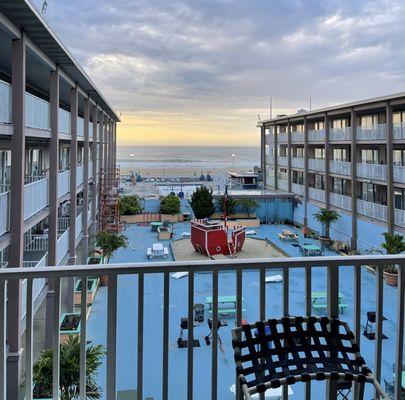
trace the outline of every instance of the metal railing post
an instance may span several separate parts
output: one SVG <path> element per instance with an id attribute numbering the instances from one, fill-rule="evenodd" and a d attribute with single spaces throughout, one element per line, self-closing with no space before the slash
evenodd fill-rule
<path id="1" fill-rule="evenodd" d="M 108 274 L 108 288 L 107 311 L 107 365 L 106 388 L 106 392 L 107 400 L 116 400 L 116 337 L 117 331 L 116 327 L 117 319 L 117 274 Z"/>

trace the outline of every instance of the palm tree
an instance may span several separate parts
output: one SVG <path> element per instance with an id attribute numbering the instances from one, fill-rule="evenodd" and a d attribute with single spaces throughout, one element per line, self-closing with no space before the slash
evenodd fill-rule
<path id="1" fill-rule="evenodd" d="M 79 376 L 80 364 L 80 336 L 70 335 L 67 341 L 60 345 L 60 400 L 67 400 L 78 399 L 80 392 L 80 380 Z M 52 386 L 53 380 L 52 376 L 53 356 L 53 347 L 42 351 L 37 362 L 33 365 L 33 378 L 35 383 L 34 392 L 34 398 L 52 398 Z M 104 347 L 101 345 L 92 346 L 89 341 L 86 351 L 86 398 L 90 400 L 100 399 L 102 394 L 102 389 L 96 384 L 97 371 L 106 353 Z"/>
<path id="2" fill-rule="evenodd" d="M 325 233 L 325 237 L 329 239 L 330 227 L 332 223 L 337 221 L 340 217 L 340 215 L 337 211 L 324 208 L 320 208 L 318 212 L 314 214 L 314 218 L 319 222 L 323 224 Z"/>

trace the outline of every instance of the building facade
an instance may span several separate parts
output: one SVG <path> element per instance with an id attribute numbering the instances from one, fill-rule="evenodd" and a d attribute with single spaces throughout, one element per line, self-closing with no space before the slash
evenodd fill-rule
<path id="1" fill-rule="evenodd" d="M 303 111 L 293 115 L 285 115 L 259 122 L 261 133 L 261 155 L 264 174 L 264 184 L 268 188 L 294 193 L 299 200 L 294 212 L 294 219 L 318 231 L 322 229 L 312 216 L 321 207 L 337 209 L 341 215 L 340 220 L 332 226 L 332 236 L 336 239 L 349 242 L 353 249 L 364 250 L 379 246 L 383 241 L 382 232 L 395 232 L 404 233 L 405 225 L 405 92 L 394 95 L 371 99 L 308 112 Z"/>
<path id="2" fill-rule="evenodd" d="M 97 219 L 98 183 L 101 170 L 106 171 L 115 166 L 116 134 L 116 124 L 119 119 L 103 96 L 28 1 L 16 0 L 0 3 L 0 238 L 0 263 L 2 267 L 40 267 L 48 265 L 80 264 L 85 263 L 88 254 L 89 234 L 97 229 Z M 8 352 L 8 381 L 16 379 L 19 361 L 21 333 L 24 327 L 25 306 L 24 295 L 26 287 L 9 283 L 8 296 L 14 300 L 7 303 L 10 317 L 7 322 Z M 34 284 L 34 309 L 47 298 L 47 306 L 52 307 L 53 286 L 44 280 L 36 280 Z M 71 299 L 73 304 L 73 289 L 70 281 Z M 47 315 L 52 314 L 52 310 L 47 309 Z"/>

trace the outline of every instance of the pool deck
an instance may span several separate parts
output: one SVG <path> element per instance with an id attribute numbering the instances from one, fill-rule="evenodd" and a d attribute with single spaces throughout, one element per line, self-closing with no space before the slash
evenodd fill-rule
<path id="1" fill-rule="evenodd" d="M 163 274 L 145 275 L 144 316 L 144 377 L 143 386 L 145 398 L 151 397 L 156 400 L 161 398 L 161 386 L 163 298 Z M 117 351 L 117 390 L 136 390 L 137 338 L 137 277 L 132 275 L 118 278 Z M 178 280 L 170 279 L 169 399 L 186 399 L 187 349 L 178 349 L 176 344 L 180 328 L 180 318 L 187 315 L 187 298 L 188 278 Z M 228 321 L 228 326 L 220 329 L 219 334 L 223 340 L 218 353 L 218 398 L 222 400 L 235 399 L 229 388 L 234 382 L 234 366 L 230 330 L 235 325 L 234 317 L 219 317 Z M 207 322 L 195 328 L 195 338 L 200 340 L 201 347 L 195 348 L 194 355 L 194 397 L 198 400 L 210 398 L 210 386 L 211 346 L 206 346 L 203 337 L 209 333 Z M 388 339 L 383 341 L 383 350 L 382 377 L 392 381 L 392 365 L 394 361 L 396 334 L 396 306 L 397 290 L 384 284 L 384 315 L 387 319 L 383 325 L 383 330 Z M 128 225 L 124 234 L 129 238 L 129 246 L 125 249 L 119 249 L 110 260 L 110 263 L 147 262 L 146 250 L 152 243 L 157 242 L 156 235 L 148 226 Z M 107 287 L 100 287 L 94 302 L 88 325 L 88 338 L 96 344 L 106 344 Z M 255 321 L 259 316 L 259 273 L 255 271 L 243 272 L 244 320 Z M 290 315 L 305 315 L 305 275 L 303 269 L 290 270 Z M 340 317 L 354 327 L 353 295 L 353 267 L 340 268 L 339 279 L 339 289 L 349 306 Z M 292 229 L 283 225 L 264 225 L 257 229 L 257 238 L 270 240 L 283 251 L 291 256 L 299 256 L 299 250 L 289 242 L 280 240 L 277 235 L 282 229 Z M 375 310 L 375 276 L 363 268 L 362 273 L 362 329 L 364 329 L 366 312 Z M 268 318 L 282 317 L 282 283 L 271 283 L 266 286 L 266 313 Z M 212 296 L 212 275 L 207 272 L 195 275 L 195 290 L 194 303 L 204 303 L 207 297 Z M 219 273 L 219 296 L 236 295 L 236 274 L 232 272 Z M 312 279 L 312 291 L 326 291 L 326 270 L 322 268 L 313 268 Z M 374 341 L 370 341 L 362 336 L 361 341 L 362 352 L 369 366 L 374 369 Z M 174 225 L 174 239 L 181 238 L 181 233 L 190 231 L 189 223 L 179 223 Z M 324 383 L 314 383 L 312 398 L 324 398 Z M 290 398 L 303 399 L 304 387 L 301 383 L 292 387 L 294 394 Z M 99 384 L 105 389 L 106 372 L 105 359 L 99 374 Z M 316 241 L 309 239 L 300 239 L 300 243 L 320 244 Z M 268 271 L 267 275 L 279 274 L 281 271 Z M 326 250 L 324 255 L 335 255 L 330 250 Z M 173 260 L 172 250 L 166 260 Z M 314 311 L 314 315 L 323 315 L 321 311 Z M 205 322 L 209 316 L 206 308 Z M 371 392 L 368 392 L 365 398 L 370 398 Z M 164 245 L 169 246 L 168 240 Z"/>

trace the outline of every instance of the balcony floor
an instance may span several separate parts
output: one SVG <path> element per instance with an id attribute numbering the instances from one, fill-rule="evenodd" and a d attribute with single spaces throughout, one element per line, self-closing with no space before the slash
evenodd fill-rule
<path id="1" fill-rule="evenodd" d="M 163 275 L 149 275 L 145 277 L 144 308 L 144 397 L 161 398 L 161 386 L 163 298 Z M 117 390 L 136 389 L 137 337 L 137 278 L 134 276 L 118 277 L 117 382 Z M 187 278 L 177 280 L 170 278 L 169 399 L 186 399 L 187 369 L 187 349 L 178 349 L 176 343 L 179 333 L 180 318 L 187 316 Z M 194 349 L 194 391 L 195 399 L 210 399 L 211 347 L 205 344 L 204 338 L 209 332 L 206 320 L 209 316 L 206 310 L 204 323 L 194 329 L 195 338 L 200 340 L 201 347 Z M 234 365 L 230 331 L 234 323 L 234 318 L 219 316 L 228 321 L 228 326 L 218 330 L 223 342 L 218 355 L 218 398 L 225 400 L 234 398 L 229 389 L 234 382 Z M 387 319 L 384 323 L 384 334 L 390 338 L 383 341 L 383 354 L 382 377 L 392 381 L 392 367 L 396 336 L 396 289 L 384 285 L 385 308 L 384 315 Z M 146 262 L 146 248 L 156 241 L 156 233 L 150 232 L 150 227 L 142 227 L 129 224 L 125 233 L 131 242 L 128 248 L 118 250 L 110 262 Z M 107 287 L 100 287 L 93 306 L 88 325 L 88 338 L 95 344 L 106 344 Z M 259 316 L 259 275 L 257 271 L 243 272 L 244 320 L 255 321 Z M 305 306 L 304 269 L 290 270 L 290 315 L 305 315 Z M 340 269 L 340 290 L 345 297 L 345 302 L 350 305 L 340 317 L 354 327 L 353 293 L 353 268 Z M 366 311 L 375 311 L 375 276 L 363 268 L 362 275 L 362 329 L 364 329 Z M 266 286 L 266 301 L 267 317 L 282 317 L 282 284 L 273 283 Z M 258 237 L 268 237 L 291 256 L 298 256 L 298 249 L 287 242 L 281 242 L 276 235 L 286 226 L 280 225 L 268 225 L 257 229 Z M 195 276 L 195 303 L 204 303 L 206 297 L 212 295 L 212 274 L 202 273 Z M 219 274 L 219 295 L 236 295 L 236 275 L 231 272 Z M 312 274 L 312 291 L 326 290 L 326 272 L 324 268 L 314 268 Z M 369 366 L 374 367 L 374 343 L 361 336 L 362 352 Z M 312 387 L 312 398 L 324 398 L 324 383 L 314 383 Z M 292 387 L 295 394 L 290 398 L 303 399 L 304 387 L 301 383 Z M 189 223 L 175 224 L 175 233 L 179 236 L 181 232 L 189 230 Z M 104 360 L 99 376 L 99 382 L 105 390 L 106 373 Z M 267 271 L 267 275 L 279 274 L 280 271 Z M 365 398 L 371 398 L 370 391 Z"/>

